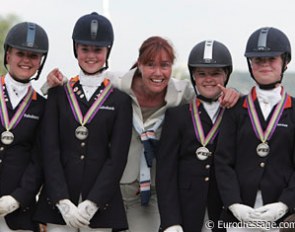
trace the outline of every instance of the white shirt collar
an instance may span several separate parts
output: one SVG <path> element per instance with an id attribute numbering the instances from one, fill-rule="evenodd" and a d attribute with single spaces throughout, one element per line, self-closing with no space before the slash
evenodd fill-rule
<path id="1" fill-rule="evenodd" d="M 9 97 L 12 107 L 15 108 L 27 93 L 28 89 L 31 85 L 31 83 L 30 82 L 26 83 L 22 83 L 17 81 L 13 79 L 9 73 L 7 73 L 5 77 L 5 83 L 6 87 Z"/>
<path id="2" fill-rule="evenodd" d="M 100 86 L 103 81 L 105 77 L 105 72 L 100 73 L 93 75 L 87 75 L 81 70 L 79 75 L 80 79 L 80 84 L 83 86 L 92 87 L 96 87 Z"/>
<path id="3" fill-rule="evenodd" d="M 203 105 L 206 111 L 210 117 L 212 122 L 214 123 L 218 115 L 220 105 L 218 101 L 214 101 L 216 102 L 207 103 L 209 102 L 202 102 Z"/>
<path id="4" fill-rule="evenodd" d="M 281 99 L 281 94 L 282 86 L 279 86 L 273 89 L 269 90 L 260 89 L 259 86 L 256 86 L 256 91 L 259 102 L 262 102 L 270 104 L 272 106 L 276 105 Z"/>
<path id="5" fill-rule="evenodd" d="M 282 87 L 280 86 L 270 90 L 266 90 L 260 89 L 257 85 L 256 89 L 257 97 L 260 107 L 261 110 L 265 120 L 267 119 L 272 109 L 281 99 L 281 91 Z"/>

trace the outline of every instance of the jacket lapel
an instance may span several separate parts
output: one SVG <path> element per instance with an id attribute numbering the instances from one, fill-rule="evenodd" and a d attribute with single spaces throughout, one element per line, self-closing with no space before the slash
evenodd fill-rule
<path id="1" fill-rule="evenodd" d="M 259 120 L 264 131 L 267 126 L 269 122 L 274 111 L 275 107 L 273 107 L 267 119 L 268 120 L 265 120 L 257 98 L 256 93 L 255 91 L 251 91 L 252 97 L 254 101 L 255 108 L 257 112 L 257 114 L 259 118 Z M 287 99 L 284 108 L 284 110 L 281 116 L 280 120 L 286 117 L 286 109 L 292 108 L 292 100 L 290 96 L 288 94 Z M 247 112 L 248 105 L 246 99 L 247 97 L 244 98 L 243 106 L 246 110 Z M 248 112 L 247 113 L 248 115 Z"/>
<path id="2" fill-rule="evenodd" d="M 11 103 L 10 98 L 7 91 L 5 84 L 3 86 L 4 99 L 6 104 L 7 109 L 12 110 L 13 112 L 13 108 Z"/>
<path id="3" fill-rule="evenodd" d="M 102 92 L 103 92 L 104 88 L 105 87 L 103 83 L 97 88 L 97 89 L 92 96 L 88 103 L 90 105 L 92 105 L 97 99 Z"/>
<path id="4" fill-rule="evenodd" d="M 87 106 L 89 105 L 89 102 L 87 100 L 84 92 L 82 86 L 81 86 L 79 81 L 75 82 L 72 88 L 73 88 L 73 91 L 75 94 L 77 101 L 82 103 Z"/>

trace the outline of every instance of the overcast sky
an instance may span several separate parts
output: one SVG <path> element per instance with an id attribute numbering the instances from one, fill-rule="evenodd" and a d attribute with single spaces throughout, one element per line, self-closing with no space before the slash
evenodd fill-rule
<path id="1" fill-rule="evenodd" d="M 154 35 L 162 36 L 170 40 L 175 47 L 177 59 L 174 67 L 185 66 L 189 52 L 195 44 L 206 39 L 214 39 L 224 43 L 231 51 L 235 70 L 247 70 L 246 60 L 243 55 L 247 40 L 251 33 L 260 27 L 271 26 L 278 28 L 287 34 L 293 47 L 295 47 L 295 0 L 289 0 L 108 0 L 108 6 L 103 4 L 104 0 L 3 0 L 0 9 L 1 18 L 11 13 L 17 15 L 21 21 L 29 21 L 39 23 L 48 33 L 50 46 L 48 58 L 40 82 L 44 81 L 47 72 L 55 67 L 59 67 L 68 77 L 77 74 L 78 70 L 77 63 L 73 55 L 71 35 L 75 23 L 80 16 L 94 11 L 110 17 L 115 31 L 115 40 L 110 60 L 110 67 L 112 71 L 126 72 L 136 60 L 141 43 L 147 38 Z M 289 70 L 295 71 L 295 59 L 289 64 Z"/>

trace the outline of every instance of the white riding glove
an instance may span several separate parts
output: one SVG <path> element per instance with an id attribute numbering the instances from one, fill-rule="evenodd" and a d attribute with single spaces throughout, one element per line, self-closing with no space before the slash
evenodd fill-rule
<path id="1" fill-rule="evenodd" d="M 183 232 L 183 230 L 181 226 L 179 225 L 175 225 L 171 226 L 165 229 L 164 232 Z"/>
<path id="2" fill-rule="evenodd" d="M 74 228 L 78 228 L 85 227 L 89 225 L 89 221 L 85 219 L 79 214 L 78 209 L 69 199 L 62 199 L 64 200 L 60 200 L 58 204 L 56 205 L 59 210 L 61 213 L 63 218 L 67 225 L 72 227 Z"/>
<path id="3" fill-rule="evenodd" d="M 275 202 L 277 203 L 273 203 L 267 204 L 256 209 L 255 210 L 256 213 L 260 214 L 259 217 L 260 220 L 265 221 L 276 221 L 285 215 L 288 211 L 288 206 L 285 204 L 281 202 Z"/>
<path id="4" fill-rule="evenodd" d="M 97 205 L 93 202 L 89 200 L 82 201 L 84 202 L 79 203 L 78 207 L 78 211 L 81 216 L 89 222 L 97 211 L 98 209 Z"/>
<path id="5" fill-rule="evenodd" d="M 14 211 L 20 207 L 20 205 L 18 201 L 15 198 L 10 195 L 5 195 L 0 198 L 0 216 L 5 216 L 10 213 Z"/>
<path id="6" fill-rule="evenodd" d="M 236 203 L 229 206 L 229 209 L 238 220 L 241 221 L 245 222 L 257 220 L 259 218 L 257 218 L 259 214 L 256 213 L 253 208 L 243 204 Z"/>

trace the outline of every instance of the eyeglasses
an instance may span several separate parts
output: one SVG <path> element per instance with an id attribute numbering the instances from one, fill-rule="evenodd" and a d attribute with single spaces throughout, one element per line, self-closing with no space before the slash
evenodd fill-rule
<path id="1" fill-rule="evenodd" d="M 153 71 L 154 71 L 158 68 L 164 71 L 166 71 L 170 69 L 171 69 L 172 65 L 170 62 L 162 62 L 158 63 L 154 62 L 149 62 L 144 65 L 144 66 Z"/>

